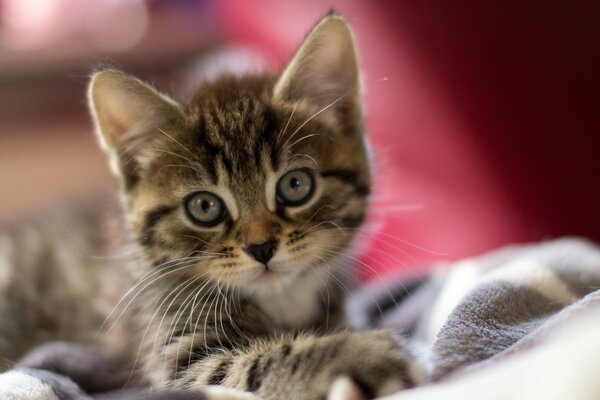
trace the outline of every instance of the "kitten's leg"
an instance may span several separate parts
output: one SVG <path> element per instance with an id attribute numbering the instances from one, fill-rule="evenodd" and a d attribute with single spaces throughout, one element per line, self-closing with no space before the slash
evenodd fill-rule
<path id="1" fill-rule="evenodd" d="M 33 350 L 17 363 L 16 368 L 43 369 L 67 377 L 74 382 L 85 392 L 89 394 L 104 392 L 111 390 L 121 389 L 126 386 L 136 386 L 139 382 L 123 360 L 117 360 L 110 357 L 101 347 L 97 346 L 60 342 L 51 342 Z"/>
<path id="2" fill-rule="evenodd" d="M 424 374 L 414 358 L 397 338 L 390 331 L 371 331 L 369 332 L 342 332 L 325 336 L 303 336 L 258 342 L 245 349 L 219 352 L 199 359 L 185 370 L 181 372 L 172 384 L 184 387 L 200 387 L 206 385 L 221 385 L 251 392 L 263 399 L 276 399 L 293 398 L 299 400 L 325 399 L 329 389 L 336 379 L 343 376 L 349 377 L 361 390 L 364 396 L 369 398 L 383 395 L 414 386 L 424 381 Z"/>
<path id="3" fill-rule="evenodd" d="M 73 382 L 66 377 L 41 369 L 30 369 L 22 368 L 0 374 L 0 398 L 4 400 L 260 400 L 250 394 L 232 389 L 216 388 L 205 388 L 201 390 L 187 390 L 181 389 L 156 391 L 131 389 L 114 391 L 91 396 L 85 393 Z"/>
<path id="4" fill-rule="evenodd" d="M 52 342 L 37 348 L 28 354 L 16 365 L 17 369 L 5 375 L 0 379 L 6 385 L 0 385 L 0 395 L 8 396 L 17 393 L 20 389 L 26 390 L 27 385 L 38 385 L 48 393 L 55 395 L 60 400 L 141 400 L 259 400 L 254 395 L 237 390 L 220 387 L 206 387 L 201 390 L 173 390 L 151 391 L 145 387 L 122 389 L 127 385 L 137 383 L 130 373 L 130 368 L 123 365 L 121 360 L 112 359 L 97 346 L 75 344 L 64 342 Z M 23 382 L 23 388 L 18 387 L 19 382 Z"/>
<path id="5" fill-rule="evenodd" d="M 234 389 L 219 387 L 205 387 L 200 390 L 186 389 L 161 390 L 155 391 L 144 390 L 140 391 L 132 390 L 125 390 L 97 395 L 92 397 L 93 400 L 262 400 L 257 397 L 249 393 Z M 79 400 L 89 400 L 87 399 L 76 399 Z"/>

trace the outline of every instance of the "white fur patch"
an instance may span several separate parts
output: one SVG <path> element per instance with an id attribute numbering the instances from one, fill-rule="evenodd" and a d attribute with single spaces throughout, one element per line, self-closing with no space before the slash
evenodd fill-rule
<path id="1" fill-rule="evenodd" d="M 327 276 L 328 272 L 324 267 L 321 271 L 314 271 L 310 273 L 294 282 L 283 290 L 277 290 L 271 291 L 265 290 L 254 293 L 254 298 L 263 311 L 279 325 L 293 327 L 300 327 L 304 326 L 319 315 L 322 311 L 320 304 L 321 296 L 319 292 L 327 281 Z"/>

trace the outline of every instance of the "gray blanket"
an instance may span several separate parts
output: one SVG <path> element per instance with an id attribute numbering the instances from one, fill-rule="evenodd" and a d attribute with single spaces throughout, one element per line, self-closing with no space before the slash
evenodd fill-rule
<path id="1" fill-rule="evenodd" d="M 398 330 L 410 338 L 429 371 L 430 383 L 424 387 L 394 395 L 397 400 L 509 398 L 582 399 L 600 399 L 600 340 L 600 280 L 600 247 L 580 239 L 561 239 L 539 244 L 508 247 L 476 258 L 436 266 L 428 276 L 404 277 L 382 283 L 375 282 L 354 295 L 349 302 L 349 315 L 355 328 L 389 327 Z M 88 393 L 66 371 L 49 371 L 38 358 L 30 356 L 18 368 L 0 376 L 0 399 L 80 400 L 93 398 L 112 399 L 250 399 L 251 395 L 215 388 L 202 392 L 156 392 L 148 394 L 146 390 Z M 336 399 L 352 398 L 354 394 L 350 391 L 335 393 Z"/>
<path id="2" fill-rule="evenodd" d="M 600 247 L 582 239 L 566 238 L 538 244 L 508 247 L 479 257 L 441 266 L 430 276 L 398 281 L 389 285 L 376 284 L 364 290 L 352 299 L 351 307 L 356 327 L 392 327 L 405 333 L 421 350 L 429 371 L 431 383 L 425 387 L 393 397 L 398 400 L 427 399 L 532 399 L 600 399 L 600 284 Z"/>

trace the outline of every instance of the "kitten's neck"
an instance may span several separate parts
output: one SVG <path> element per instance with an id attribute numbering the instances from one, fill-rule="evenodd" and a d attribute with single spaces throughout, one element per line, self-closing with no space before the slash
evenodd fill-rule
<path id="1" fill-rule="evenodd" d="M 341 324 L 343 317 L 342 313 L 343 293 L 332 284 L 329 271 L 323 269 L 322 271 L 310 273 L 302 277 L 286 290 L 257 292 L 253 296 L 253 300 L 278 327 L 300 330 L 314 328 L 330 330 Z"/>

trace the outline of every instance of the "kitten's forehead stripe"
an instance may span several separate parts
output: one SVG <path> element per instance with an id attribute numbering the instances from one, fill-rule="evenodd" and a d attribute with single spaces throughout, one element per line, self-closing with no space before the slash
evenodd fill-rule
<path id="1" fill-rule="evenodd" d="M 203 161 L 212 176 L 216 175 L 216 181 L 227 184 L 237 201 L 241 201 L 240 207 L 264 204 L 264 189 L 269 171 L 278 169 L 281 161 L 280 149 L 276 145 L 276 136 L 280 129 L 280 121 L 278 111 L 272 106 L 270 96 L 271 78 L 250 77 L 246 79 L 226 78 L 208 85 L 201 90 L 189 106 L 192 116 L 192 124 L 196 130 L 196 138 L 197 152 L 204 155 Z"/>
<path id="2" fill-rule="evenodd" d="M 355 194 L 359 196 L 366 196 L 370 193 L 370 189 L 368 184 L 361 182 L 359 178 L 359 172 L 355 170 L 345 169 L 333 169 L 331 170 L 327 170 L 321 171 L 321 176 L 324 178 L 334 178 L 338 179 L 346 184 L 350 185 L 355 187 Z"/>
<path id="3" fill-rule="evenodd" d="M 171 205 L 160 205 L 147 212 L 145 218 L 145 224 L 144 229 L 150 229 L 163 218 L 165 217 L 173 211 L 174 211 L 176 207 Z"/>
<path id="4" fill-rule="evenodd" d="M 151 246 L 154 242 L 154 227 L 164 218 L 173 212 L 176 208 L 175 206 L 167 205 L 160 205 L 147 212 L 144 217 L 144 221 L 142 229 L 142 233 L 139 239 L 140 243 L 145 246 Z"/>
<path id="5" fill-rule="evenodd" d="M 204 119 L 201 119 L 198 123 L 197 131 L 199 131 L 194 135 L 197 139 L 197 143 L 201 145 L 201 146 L 207 150 L 203 154 L 205 159 L 210 159 L 210 157 L 215 157 L 222 153 L 222 149 L 213 143 L 209 136 L 206 133 L 206 129 Z M 203 164 L 209 175 L 211 180 L 211 183 L 216 185 L 218 182 L 218 178 L 217 171 L 215 163 L 209 162 L 204 162 Z"/>
<path id="6" fill-rule="evenodd" d="M 335 169 L 333 170 L 325 170 L 321 172 L 321 176 L 325 177 L 329 177 L 333 176 L 349 184 L 356 185 L 358 181 L 358 172 L 354 170 L 344 169 Z"/>
<path id="7" fill-rule="evenodd" d="M 260 167 L 263 153 L 267 154 L 270 161 L 270 166 L 273 171 L 276 171 L 279 167 L 279 153 L 274 142 L 275 136 L 277 132 L 277 121 L 278 123 L 276 112 L 270 107 L 266 107 L 264 115 L 265 124 L 256 141 L 254 149 L 257 167 Z"/>

